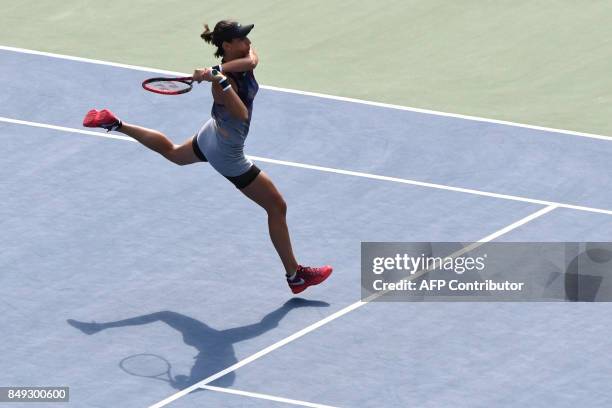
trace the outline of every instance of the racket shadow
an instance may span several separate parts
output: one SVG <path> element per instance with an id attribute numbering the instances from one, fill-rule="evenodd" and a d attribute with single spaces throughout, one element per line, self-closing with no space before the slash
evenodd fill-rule
<path id="1" fill-rule="evenodd" d="M 66 322 L 86 334 L 92 335 L 105 329 L 137 326 L 158 322 L 163 322 L 182 334 L 184 343 L 196 348 L 199 352 L 191 369 L 189 375 L 169 375 L 163 380 L 178 390 L 183 389 L 238 362 L 234 349 L 234 344 L 243 341 L 256 337 L 277 327 L 279 323 L 291 310 L 302 307 L 328 307 L 329 303 L 298 298 L 293 298 L 265 316 L 258 323 L 222 330 L 217 330 L 200 321 L 182 314 L 170 311 L 162 311 L 117 321 L 101 323 L 93 322 L 84 322 L 70 319 Z M 209 384 L 221 387 L 227 387 L 233 385 L 236 373 L 232 372 Z"/>

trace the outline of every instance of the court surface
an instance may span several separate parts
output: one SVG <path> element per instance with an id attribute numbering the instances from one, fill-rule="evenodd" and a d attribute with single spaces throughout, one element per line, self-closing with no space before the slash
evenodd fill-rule
<path id="1" fill-rule="evenodd" d="M 609 241 L 612 237 L 612 195 L 610 185 L 612 144 L 608 137 L 547 130 L 262 88 L 257 98 L 246 152 L 274 181 L 289 205 L 289 225 L 297 258 L 303 264 L 333 264 L 335 274 L 324 284 L 292 298 L 268 235 L 265 213 L 205 164 L 178 167 L 126 138 L 81 128 L 82 117 L 91 107 L 108 107 L 130 122 L 161 130 L 178 142 L 190 138 L 210 115 L 211 98 L 206 83 L 185 96 L 169 97 L 143 92 L 139 83 L 153 73 L 143 70 L 2 49 L 0 53 L 0 138 L 3 148 L 0 176 L 3 191 L 1 204 L 0 307 L 5 323 L 0 349 L 4 363 L 0 385 L 70 385 L 72 407 L 281 407 L 286 406 L 387 407 L 541 407 L 610 406 L 612 396 L 607 357 L 612 348 L 608 317 L 612 310 L 608 303 L 360 303 L 360 242 L 365 241 Z M 130 375 L 119 366 L 124 358 L 145 353 L 158 355 L 169 361 L 176 382 Z"/>

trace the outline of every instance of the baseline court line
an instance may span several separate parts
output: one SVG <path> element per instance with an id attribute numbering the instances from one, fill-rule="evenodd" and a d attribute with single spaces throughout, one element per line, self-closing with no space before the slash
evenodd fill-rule
<path id="1" fill-rule="evenodd" d="M 106 138 L 122 140 L 126 141 L 137 142 L 132 138 L 127 136 L 123 136 L 115 135 L 109 133 L 107 134 L 99 132 L 60 126 L 46 124 L 15 119 L 3 117 L 0 117 L 0 122 L 3 122 L 12 124 L 29 126 L 34 127 L 54 130 L 88 135 Z"/>
<path id="2" fill-rule="evenodd" d="M 196 383 L 184 389 L 149 407 L 150 408 L 160 408 L 188 394 L 197 389 L 202 388 L 208 384 L 262 357 L 291 342 L 300 338 L 309 333 L 334 320 L 369 303 L 379 297 L 384 295 L 386 291 L 373 294 L 363 300 L 358 301 L 307 327 L 283 339 L 236 363 L 231 366 Z M 552 211 L 558 207 L 552 205 L 541 209 L 485 237 L 475 243 L 452 254 L 448 257 L 456 257 L 476 248 L 485 243 L 493 240 Z M 407 280 L 413 280 L 429 271 L 423 270 L 410 276 Z"/>
<path id="3" fill-rule="evenodd" d="M 337 96 L 327 94 L 297 90 L 272 86 L 260 85 L 262 89 L 340 101 L 367 105 L 391 109 L 400 110 L 445 117 L 449 117 L 473 121 L 483 122 L 523 128 L 542 131 L 552 133 L 557 133 L 601 140 L 612 141 L 612 136 L 608 136 L 568 130 L 540 126 L 474 116 L 451 113 L 439 111 L 364 100 L 353 98 Z M 134 65 L 118 63 L 94 59 L 72 56 L 61 54 L 0 45 L 0 50 L 61 59 L 94 64 L 161 74 L 175 76 L 189 76 L 191 74 Z"/>
<path id="4" fill-rule="evenodd" d="M 225 393 L 261 399 L 290 404 L 314 408 L 339 408 L 337 407 L 315 403 L 279 397 L 259 393 L 249 392 L 226 388 L 205 385 L 200 388 L 212 391 Z"/>
<path id="5" fill-rule="evenodd" d="M 307 164 L 273 159 L 248 155 L 251 160 L 293 167 L 338 174 L 399 183 L 441 190 L 475 195 L 521 202 L 546 206 L 552 206 L 580 211 L 612 215 L 612 210 L 563 203 L 505 194 L 496 193 L 473 189 L 445 185 L 414 180 L 339 169 Z M 0 122 L 37 127 L 101 137 L 106 138 L 130 141 L 137 143 L 135 140 L 126 136 L 120 136 L 72 128 L 51 125 L 8 118 L 0 116 Z"/>

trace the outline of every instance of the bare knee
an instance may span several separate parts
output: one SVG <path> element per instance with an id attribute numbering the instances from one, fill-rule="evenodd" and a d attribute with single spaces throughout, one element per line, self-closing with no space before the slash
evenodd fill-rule
<path id="1" fill-rule="evenodd" d="M 281 216 L 286 216 L 287 212 L 287 205 L 285 201 L 281 195 L 276 195 L 271 201 L 269 205 L 266 209 L 269 215 L 274 216 L 272 215 Z"/>
<path id="2" fill-rule="evenodd" d="M 173 148 L 163 153 L 164 157 L 173 163 L 177 165 L 182 166 L 190 164 L 194 162 L 191 158 L 186 156 L 179 148 L 181 146 L 174 145 Z"/>

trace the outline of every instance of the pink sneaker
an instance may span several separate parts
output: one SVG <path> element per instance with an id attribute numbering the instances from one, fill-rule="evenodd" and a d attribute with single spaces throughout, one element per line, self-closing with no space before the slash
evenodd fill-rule
<path id="1" fill-rule="evenodd" d="M 116 117 L 110 110 L 104 109 L 100 111 L 92 108 L 86 115 L 83 121 L 83 126 L 88 127 L 98 127 L 106 129 L 109 132 L 113 130 L 118 130 L 122 124 L 121 120 Z"/>
<path id="2" fill-rule="evenodd" d="M 317 285 L 324 281 L 331 275 L 333 268 L 328 265 L 316 268 L 312 267 L 306 267 L 299 265 L 298 266 L 295 277 L 291 280 L 287 278 L 288 285 L 294 294 L 300 293 L 310 286 Z"/>

